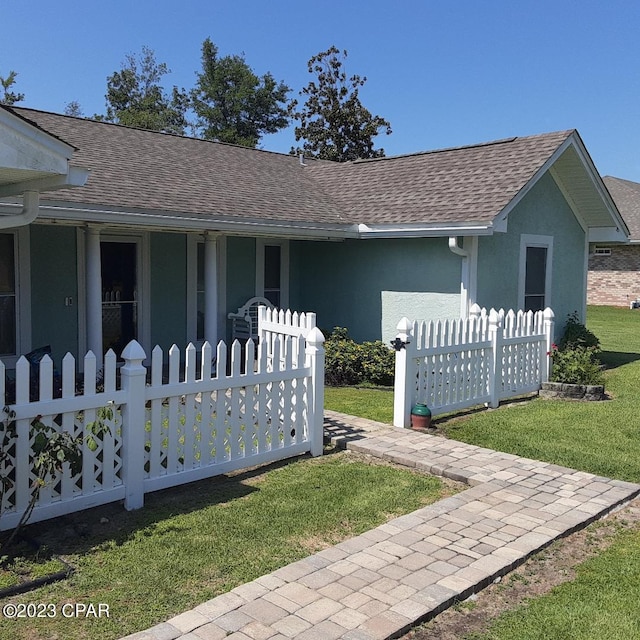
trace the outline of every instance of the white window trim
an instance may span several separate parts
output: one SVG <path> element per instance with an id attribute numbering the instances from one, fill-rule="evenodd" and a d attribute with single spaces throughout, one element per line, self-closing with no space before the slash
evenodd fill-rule
<path id="1" fill-rule="evenodd" d="M 151 355 L 150 298 L 150 274 L 149 263 L 150 259 L 149 232 L 143 232 L 139 234 L 122 235 L 111 233 L 100 233 L 100 242 L 132 243 L 136 245 L 137 291 L 137 298 L 138 314 L 137 329 L 138 341 L 146 351 L 148 359 Z"/>
<path id="2" fill-rule="evenodd" d="M 15 230 L 8 229 L 1 232 L 14 235 L 14 255 L 16 280 L 15 284 L 16 308 L 16 355 L 2 355 L 2 361 L 7 369 L 14 369 L 17 361 L 21 356 L 29 352 L 32 348 L 31 335 L 31 295 L 30 254 L 30 238 L 29 227 L 25 226 Z"/>
<path id="3" fill-rule="evenodd" d="M 281 288 L 280 293 L 280 307 L 283 309 L 289 309 L 289 240 L 267 239 L 257 238 L 256 243 L 256 296 L 264 297 L 264 262 L 265 246 L 281 246 L 281 258 L 280 281 Z"/>
<path id="4" fill-rule="evenodd" d="M 521 234 L 520 239 L 519 271 L 518 292 L 518 309 L 524 309 L 525 288 L 526 266 L 526 251 L 528 247 L 540 247 L 548 249 L 547 250 L 545 281 L 545 307 L 552 307 L 552 302 L 551 298 L 552 288 L 553 254 L 553 245 L 554 237 L 545 235 Z"/>

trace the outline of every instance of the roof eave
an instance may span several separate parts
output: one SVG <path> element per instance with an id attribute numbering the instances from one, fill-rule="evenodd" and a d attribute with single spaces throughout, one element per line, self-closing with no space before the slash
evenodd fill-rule
<path id="1" fill-rule="evenodd" d="M 494 234 L 493 224 L 477 223 L 470 223 L 448 224 L 441 223 L 428 225 L 422 224 L 401 224 L 373 225 L 361 224 L 357 225 L 357 237 L 363 239 L 386 238 L 429 238 L 457 236 L 485 236 Z"/>
<path id="2" fill-rule="evenodd" d="M 40 205 L 39 219 L 44 222 L 51 221 L 81 225 L 90 224 L 154 230 L 165 230 L 185 232 L 215 231 L 229 235 L 254 235 L 299 238 L 340 240 L 347 237 L 357 237 L 351 225 L 347 225 L 283 220 L 281 221 L 226 217 L 213 214 L 200 214 L 142 210 L 138 211 L 116 208 L 100 207 L 43 201 Z"/>

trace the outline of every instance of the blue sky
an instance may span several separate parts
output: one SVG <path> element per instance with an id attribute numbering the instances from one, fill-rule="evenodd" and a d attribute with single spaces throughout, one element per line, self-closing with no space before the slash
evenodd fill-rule
<path id="1" fill-rule="evenodd" d="M 305 64 L 311 56 L 333 44 L 348 51 L 347 72 L 368 77 L 360 96 L 367 109 L 390 120 L 394 134 L 380 137 L 377 142 L 390 155 L 482 142 L 501 138 L 574 128 L 578 129 L 600 173 L 640 181 L 640 3 L 635 0 L 324 0 L 308 2 L 285 0 L 112 0 L 105 2 L 66 0 L 0 0 L 0 76 L 12 69 L 19 73 L 16 89 L 27 95 L 21 105 L 61 113 L 69 101 L 78 100 L 85 115 L 105 112 L 106 77 L 121 67 L 125 55 L 149 46 L 173 72 L 165 78 L 166 86 L 192 87 L 200 64 L 201 41 L 210 36 L 223 54 L 244 53 L 247 62 L 259 75 L 268 71 L 294 89 L 295 95 L 311 78 Z M 286 153 L 295 142 L 292 129 L 262 139 L 262 148 Z"/>

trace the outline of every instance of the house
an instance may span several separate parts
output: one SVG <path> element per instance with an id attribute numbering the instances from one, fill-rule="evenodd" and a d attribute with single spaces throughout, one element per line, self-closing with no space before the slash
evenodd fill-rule
<path id="1" fill-rule="evenodd" d="M 53 348 L 54 361 L 68 351 L 79 355 L 91 348 L 98 357 L 109 347 L 118 352 L 134 337 L 146 348 L 230 338 L 229 314 L 254 295 L 265 296 L 279 307 L 315 311 L 320 327 L 346 326 L 356 340 L 392 339 L 399 317 L 430 319 L 464 316 L 474 301 L 485 307 L 553 308 L 559 321 L 575 310 L 584 315 L 586 302 L 586 266 L 589 242 L 626 242 L 628 230 L 575 130 L 511 138 L 466 147 L 339 164 L 136 129 L 28 109 L 0 108 L 0 265 L 0 348 L 2 360 L 11 368 L 18 355 L 47 344 Z"/>
<path id="2" fill-rule="evenodd" d="M 589 304 L 600 305 L 629 306 L 640 299 L 640 183 L 630 181 L 614 177 L 606 176 L 603 180 L 626 223 L 630 232 L 629 244 L 622 244 L 599 242 L 591 244 L 589 258 L 587 299 Z"/>

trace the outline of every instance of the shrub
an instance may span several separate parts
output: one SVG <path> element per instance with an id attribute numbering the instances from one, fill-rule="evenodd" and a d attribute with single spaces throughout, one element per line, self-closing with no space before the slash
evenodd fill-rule
<path id="1" fill-rule="evenodd" d="M 362 354 L 358 344 L 349 337 L 346 328 L 336 327 L 325 342 L 325 383 L 333 386 L 354 385 L 362 382 L 363 374 Z"/>
<path id="2" fill-rule="evenodd" d="M 564 333 L 558 347 L 560 351 L 582 347 L 589 348 L 599 352 L 600 349 L 600 342 L 596 335 L 586 328 L 586 326 L 580 322 L 576 311 L 568 315 Z"/>
<path id="3" fill-rule="evenodd" d="M 551 354 L 553 361 L 551 381 L 571 384 L 594 385 L 603 383 L 602 367 L 597 355 L 600 351 L 600 343 L 598 338 L 579 321 L 578 314 L 574 312 L 568 316 L 564 333 L 557 347 L 553 345 Z"/>
<path id="4" fill-rule="evenodd" d="M 395 360 L 394 352 L 381 341 L 358 343 L 348 336 L 347 329 L 336 326 L 325 342 L 325 383 L 334 386 L 344 386 L 368 383 L 379 385 L 388 385 L 393 384 Z"/>
<path id="5" fill-rule="evenodd" d="M 395 352 L 381 341 L 376 341 L 372 342 L 364 342 L 361 346 L 363 352 L 362 363 L 364 374 L 364 379 L 372 384 L 388 386 L 393 384 L 394 380 L 395 362 Z"/>
<path id="6" fill-rule="evenodd" d="M 603 377 L 600 361 L 596 358 L 594 349 L 581 346 L 576 347 L 563 350 L 554 349 L 552 353 L 553 363 L 551 381 L 571 384 L 594 385 L 598 385 L 603 383 Z"/>

